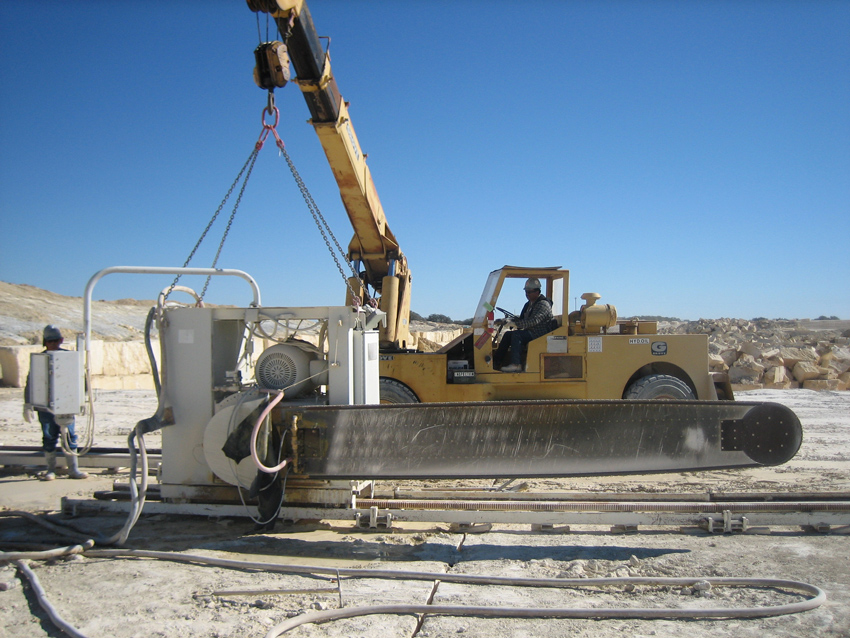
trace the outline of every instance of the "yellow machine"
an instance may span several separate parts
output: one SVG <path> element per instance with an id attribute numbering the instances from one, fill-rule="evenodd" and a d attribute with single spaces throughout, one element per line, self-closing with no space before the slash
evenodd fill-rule
<path id="1" fill-rule="evenodd" d="M 701 400 L 732 399 L 732 392 L 726 375 L 709 373 L 707 335 L 658 335 L 655 321 L 618 321 L 615 306 L 596 303 L 600 296 L 595 293 L 583 293 L 584 306 L 568 315 L 563 312 L 564 299 L 569 299 L 569 271 L 556 268 L 527 268 L 506 266 L 490 274 L 475 312 L 472 329 L 434 353 L 382 353 L 381 358 L 381 395 L 384 402 L 426 402 L 543 399 L 636 399 Z M 496 370 L 494 352 L 504 333 L 494 317 L 504 285 L 514 279 L 539 278 L 544 296 L 552 301 L 556 326 L 528 344 L 522 371 L 507 373 Z"/>
<path id="2" fill-rule="evenodd" d="M 417 352 L 410 335 L 411 272 L 397 240 L 390 230 L 370 172 L 331 69 L 329 54 L 323 49 L 304 0 L 247 0 L 251 10 L 271 13 L 285 42 L 264 43 L 257 48 L 256 84 L 271 91 L 287 83 L 290 59 L 298 76 L 292 81 L 301 88 L 311 114 L 311 119 L 335 177 L 354 233 L 346 255 L 361 277 L 350 279 L 346 305 L 351 305 L 353 295 L 362 299 L 374 296 L 388 319 L 380 331 L 381 359 L 381 400 L 385 403 L 507 400 L 526 399 L 732 399 L 731 388 L 725 375 L 710 375 L 706 335 L 658 335 L 656 322 L 618 322 L 614 306 L 595 303 L 600 295 L 582 294 L 585 303 L 579 311 L 565 316 L 564 300 L 569 298 L 569 271 L 560 269 L 504 267 L 490 274 L 475 313 L 472 331 L 435 353 Z M 506 280 L 538 277 L 560 323 L 556 329 L 529 343 L 523 372 L 507 374 L 494 369 L 493 352 L 503 334 L 495 327 L 494 312 Z"/>

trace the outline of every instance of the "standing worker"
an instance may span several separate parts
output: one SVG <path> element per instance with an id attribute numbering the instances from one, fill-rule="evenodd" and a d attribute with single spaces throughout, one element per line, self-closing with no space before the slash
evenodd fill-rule
<path id="1" fill-rule="evenodd" d="M 519 317 L 512 320 L 499 319 L 496 324 L 517 328 L 503 335 L 498 347 L 495 359 L 502 372 L 517 372 L 522 371 L 524 349 L 528 342 L 554 329 L 552 309 L 552 302 L 541 293 L 541 284 L 538 278 L 529 278 L 524 285 L 524 289 L 527 300 Z M 510 362 L 505 365 L 501 365 L 509 353 Z"/>
<path id="2" fill-rule="evenodd" d="M 56 450 L 61 434 L 61 428 L 52 412 L 42 408 L 35 408 L 42 427 L 42 440 L 47 470 L 40 478 L 46 481 L 53 481 L 56 477 Z M 79 471 L 77 452 L 77 437 L 75 431 L 74 416 L 62 416 L 61 419 L 70 419 L 63 425 L 67 431 L 69 447 L 73 454 L 65 454 L 69 477 L 73 479 L 88 479 L 88 473 Z M 43 344 L 45 352 L 63 350 L 60 346 L 64 340 L 58 327 L 52 324 L 46 326 L 43 331 Z M 29 384 L 30 380 L 28 375 L 25 391 L 23 418 L 28 423 L 32 423 L 33 411 L 33 406 L 27 402 L 29 395 Z"/>

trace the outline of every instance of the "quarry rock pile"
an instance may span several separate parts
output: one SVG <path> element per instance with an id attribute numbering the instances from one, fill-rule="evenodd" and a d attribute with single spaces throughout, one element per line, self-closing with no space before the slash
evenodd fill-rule
<path id="1" fill-rule="evenodd" d="M 800 388 L 816 390 L 846 390 L 850 385 L 850 330 L 832 329 L 818 329 L 819 322 L 808 321 L 755 319 L 757 320 L 723 319 L 659 322 L 659 332 L 669 334 L 708 334 L 711 371 L 728 372 L 731 384 L 750 388 L 783 389 Z"/>

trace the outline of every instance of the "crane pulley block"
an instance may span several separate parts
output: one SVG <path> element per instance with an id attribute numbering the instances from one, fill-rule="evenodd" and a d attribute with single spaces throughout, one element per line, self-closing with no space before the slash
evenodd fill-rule
<path id="1" fill-rule="evenodd" d="M 254 81 L 262 89 L 271 90 L 282 87 L 290 80 L 290 70 L 288 50 L 285 44 L 279 41 L 272 41 L 260 44 L 254 51 L 256 65 L 254 69 Z"/>

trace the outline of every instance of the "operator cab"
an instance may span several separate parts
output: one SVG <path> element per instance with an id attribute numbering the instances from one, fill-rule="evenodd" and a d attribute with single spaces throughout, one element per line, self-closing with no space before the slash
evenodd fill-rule
<path id="1" fill-rule="evenodd" d="M 519 314 L 525 302 L 524 284 L 530 278 L 538 278 L 541 284 L 541 294 L 552 302 L 553 329 L 557 330 L 562 324 L 564 308 L 564 299 L 568 297 L 569 271 L 556 267 L 532 268 L 509 266 L 490 272 L 473 320 L 473 334 L 475 370 L 495 369 L 493 356 L 503 333 L 502 327 L 495 324 L 497 319 L 510 318 Z M 532 341 L 528 345 L 539 339 L 545 339 L 547 334 Z"/>

